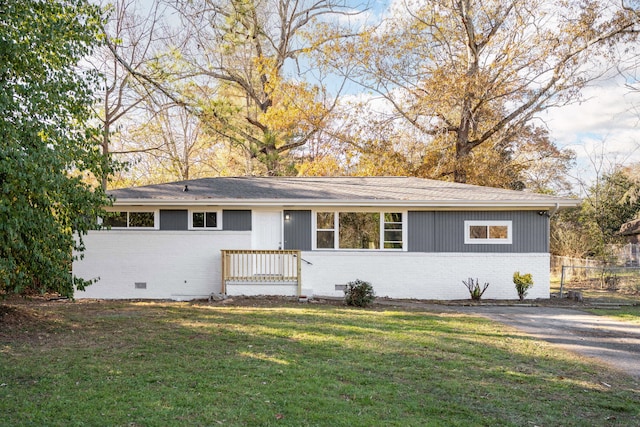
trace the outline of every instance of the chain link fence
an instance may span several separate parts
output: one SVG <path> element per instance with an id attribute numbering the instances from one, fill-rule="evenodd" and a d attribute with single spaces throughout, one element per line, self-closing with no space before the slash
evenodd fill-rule
<path id="1" fill-rule="evenodd" d="M 611 254 L 611 262 L 606 264 L 599 260 L 553 256 L 551 260 L 551 279 L 560 282 L 560 288 L 561 296 L 571 290 L 597 290 L 632 295 L 640 295 L 640 244 L 627 244 L 623 245 L 611 246 L 609 250 Z"/>
<path id="2" fill-rule="evenodd" d="M 604 290 L 611 292 L 633 295 L 640 295 L 640 267 L 593 266 L 584 266 L 566 265 L 561 267 L 560 276 L 560 296 L 564 295 L 567 291 L 575 289 L 583 290 L 587 289 Z"/>

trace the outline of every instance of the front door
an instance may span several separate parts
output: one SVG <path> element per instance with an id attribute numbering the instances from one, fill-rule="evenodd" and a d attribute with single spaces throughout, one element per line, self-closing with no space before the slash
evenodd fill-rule
<path id="1" fill-rule="evenodd" d="M 267 250 L 278 250 L 282 249 L 282 211 L 252 211 L 252 249 Z"/>
<path id="2" fill-rule="evenodd" d="M 252 211 L 252 249 L 257 250 L 278 250 L 282 249 L 282 211 Z M 278 254 L 257 254 L 253 256 L 253 272 L 255 275 L 272 277 L 281 276 L 283 271 L 282 260 L 282 256 Z"/>

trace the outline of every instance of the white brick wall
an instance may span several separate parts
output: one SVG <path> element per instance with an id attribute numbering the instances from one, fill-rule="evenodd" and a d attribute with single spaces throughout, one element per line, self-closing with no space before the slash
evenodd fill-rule
<path id="1" fill-rule="evenodd" d="M 549 298 L 549 271 L 550 255 L 542 253 L 517 254 L 437 253 L 377 252 L 304 252 L 302 257 L 313 265 L 303 264 L 302 294 L 324 296 L 343 296 L 344 292 L 335 290 L 335 284 L 345 284 L 358 278 L 371 283 L 377 296 L 381 297 L 427 299 L 469 299 L 469 293 L 462 281 L 471 278 L 491 283 L 482 298 L 489 299 L 518 299 L 512 278 L 514 272 L 531 273 L 535 284 L 529 291 L 527 298 Z"/>
<path id="2" fill-rule="evenodd" d="M 87 249 L 84 253 L 84 259 L 73 263 L 73 271 L 75 275 L 87 279 L 99 277 L 99 281 L 87 287 L 85 291 L 76 291 L 75 298 L 129 299 L 133 298 L 187 300 L 207 297 L 212 293 L 221 291 L 221 249 L 241 249 L 251 247 L 251 232 L 213 231 L 123 231 L 112 230 L 90 232 L 84 239 Z M 135 282 L 146 282 L 146 289 L 135 289 Z"/>
<path id="3" fill-rule="evenodd" d="M 73 268 L 75 275 L 88 279 L 100 277 L 99 281 L 81 292 L 76 292 L 76 298 L 128 299 L 132 298 L 188 300 L 206 297 L 221 290 L 221 268 L 220 249 L 246 249 L 251 247 L 251 232 L 205 231 L 92 231 L 85 239 L 87 249 L 83 260 L 75 262 Z M 549 254 L 532 253 L 526 254 L 429 253 L 357 251 L 321 252 L 303 252 L 303 258 L 313 264 L 302 263 L 302 294 L 309 296 L 343 296 L 344 292 L 335 290 L 335 286 L 359 279 L 371 282 L 377 295 L 381 297 L 427 299 L 469 299 L 469 294 L 462 282 L 470 277 L 491 283 L 483 298 L 488 299 L 518 299 L 512 279 L 513 272 L 532 273 L 535 285 L 529 292 L 528 298 L 549 298 Z M 270 288 L 262 286 L 238 285 L 228 289 L 228 294 L 239 295 L 274 294 L 295 295 L 295 287 L 281 285 Z M 135 282 L 146 282 L 146 289 L 135 289 Z"/>

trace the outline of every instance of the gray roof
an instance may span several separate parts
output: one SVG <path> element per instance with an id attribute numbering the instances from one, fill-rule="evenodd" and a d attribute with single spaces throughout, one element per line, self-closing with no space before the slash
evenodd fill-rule
<path id="1" fill-rule="evenodd" d="M 129 204 L 245 204 L 277 204 L 298 205 L 325 204 L 392 205 L 457 206 L 461 205 L 494 206 L 566 207 L 577 205 L 578 200 L 524 192 L 410 177 L 215 177 L 121 189 L 109 191 L 118 205 Z"/>

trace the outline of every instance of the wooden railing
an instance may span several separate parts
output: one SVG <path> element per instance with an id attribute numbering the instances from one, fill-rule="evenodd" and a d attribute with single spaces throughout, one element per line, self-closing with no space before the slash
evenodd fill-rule
<path id="1" fill-rule="evenodd" d="M 296 284 L 298 296 L 300 295 L 301 283 L 301 252 L 296 250 L 222 250 L 222 293 L 226 293 L 226 287 L 228 283 L 272 284 Z"/>

